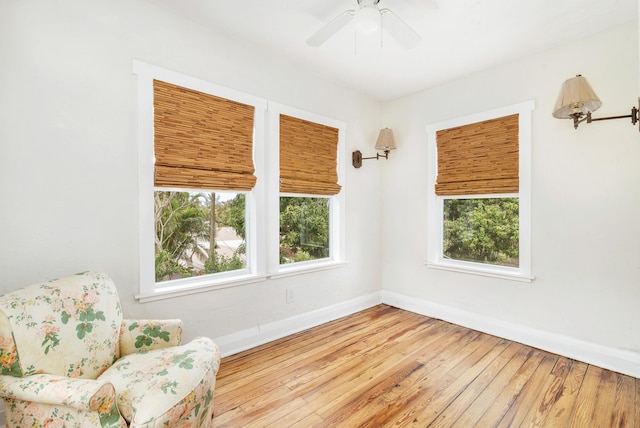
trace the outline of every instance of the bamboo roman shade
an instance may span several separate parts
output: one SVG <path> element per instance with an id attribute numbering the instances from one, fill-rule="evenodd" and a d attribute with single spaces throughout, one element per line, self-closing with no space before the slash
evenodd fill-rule
<path id="1" fill-rule="evenodd" d="M 155 186 L 200 189 L 231 190 L 251 190 L 255 184 L 253 157 L 253 133 L 254 107 L 154 79 L 154 122 Z"/>
<path id="2" fill-rule="evenodd" d="M 437 143 L 438 169 L 435 193 L 441 196 L 484 194 L 519 193 L 519 144 L 518 140 L 519 128 L 518 114 L 516 114 L 462 126 L 441 130 L 436 133 Z"/>
<path id="3" fill-rule="evenodd" d="M 338 183 L 337 167 L 338 129 L 324 125 L 280 114 L 280 192 L 320 195 L 334 195 L 340 192 L 341 187 Z"/>

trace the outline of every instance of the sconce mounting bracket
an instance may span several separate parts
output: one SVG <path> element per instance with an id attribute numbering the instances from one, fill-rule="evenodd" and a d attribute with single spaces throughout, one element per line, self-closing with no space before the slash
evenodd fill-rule
<path id="1" fill-rule="evenodd" d="M 362 165 L 362 154 L 359 150 L 355 150 L 357 151 L 352 152 L 352 163 L 355 168 L 360 168 Z"/>
<path id="2" fill-rule="evenodd" d="M 375 159 L 377 160 L 381 158 L 388 159 L 389 151 L 390 150 L 385 150 L 383 154 L 377 153 L 376 156 L 368 157 L 362 157 L 362 153 L 358 150 L 357 150 L 353 152 L 352 153 L 352 165 L 356 168 L 360 168 L 362 165 L 362 161 L 364 160 L 371 159 Z"/>

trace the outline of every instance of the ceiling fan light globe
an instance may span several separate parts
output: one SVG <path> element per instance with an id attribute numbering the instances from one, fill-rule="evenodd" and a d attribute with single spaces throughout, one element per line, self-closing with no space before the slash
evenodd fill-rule
<path id="1" fill-rule="evenodd" d="M 376 7 L 364 6 L 358 12 L 356 16 L 356 24 L 359 31 L 363 33 L 368 35 L 373 33 L 379 29 L 381 24 L 381 15 L 379 11 Z"/>

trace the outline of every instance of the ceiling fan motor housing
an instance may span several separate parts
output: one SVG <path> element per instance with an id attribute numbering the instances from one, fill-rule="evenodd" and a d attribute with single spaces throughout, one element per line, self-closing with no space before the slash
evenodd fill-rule
<path id="1" fill-rule="evenodd" d="M 417 46 L 421 39 L 420 35 L 415 32 L 409 25 L 388 8 L 379 9 L 378 5 L 381 0 L 356 0 L 358 6 L 358 10 L 345 10 L 318 30 L 307 39 L 307 45 L 315 47 L 320 46 L 336 33 L 349 24 L 352 20 L 356 19 L 357 28 L 364 34 L 371 34 L 380 29 L 384 24 L 384 28 L 404 49 L 409 49 Z M 382 45 L 382 30 L 381 32 L 381 47 Z"/>

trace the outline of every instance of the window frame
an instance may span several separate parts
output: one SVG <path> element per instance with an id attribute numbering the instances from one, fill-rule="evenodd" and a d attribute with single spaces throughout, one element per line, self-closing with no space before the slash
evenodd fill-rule
<path id="1" fill-rule="evenodd" d="M 307 272 L 327 269 L 344 265 L 345 245 L 345 187 L 344 183 L 345 171 L 345 144 L 346 126 L 344 122 L 274 102 L 269 102 L 268 115 L 269 135 L 268 139 L 270 146 L 268 161 L 271 174 L 267 188 L 267 198 L 269 202 L 267 206 L 269 222 L 267 226 L 268 254 L 268 271 L 271 277 L 278 277 L 287 276 L 302 272 Z M 338 194 L 332 196 L 308 194 L 280 193 L 279 184 L 280 126 L 279 126 L 281 114 L 332 127 L 338 129 L 337 167 L 338 183 L 343 187 Z M 280 265 L 279 260 L 279 238 L 280 196 L 307 197 L 321 197 L 330 199 L 330 230 L 329 245 L 330 257 L 321 259 Z"/>
<path id="2" fill-rule="evenodd" d="M 531 116 L 536 104 L 532 99 L 524 102 L 466 116 L 427 125 L 427 157 L 428 167 L 427 184 L 428 188 L 427 203 L 427 255 L 425 263 L 427 267 L 432 268 L 464 273 L 528 282 L 533 281 L 531 261 L 531 141 Z M 519 192 L 514 194 L 479 194 L 455 196 L 439 196 L 434 192 L 437 175 L 437 144 L 436 135 L 437 131 L 502 117 L 518 113 L 519 131 Z M 519 201 L 519 267 L 510 267 L 458 260 L 445 259 L 443 254 L 444 206 L 444 199 L 461 198 L 468 199 L 489 197 L 496 198 L 517 197 Z"/>
<path id="3" fill-rule="evenodd" d="M 239 271 L 225 272 L 165 282 L 170 284 L 155 283 L 155 261 L 153 241 L 155 236 L 154 213 L 154 155 L 153 80 L 157 79 L 180 86 L 254 106 L 254 157 L 255 173 L 257 177 L 264 174 L 264 167 L 256 161 L 264 157 L 264 142 L 265 114 L 268 104 L 266 100 L 176 72 L 139 61 L 133 60 L 133 73 L 137 75 L 138 115 L 138 156 L 139 172 L 138 176 L 139 240 L 139 293 L 135 296 L 141 302 L 189 294 L 214 288 L 220 288 L 262 281 L 266 276 L 263 258 L 257 256 L 264 245 L 264 225 L 257 213 L 260 202 L 264 197 L 264 184 L 258 180 L 252 190 L 246 193 L 245 203 L 247 208 L 246 224 L 247 268 Z M 183 191 L 197 191 L 200 189 L 172 189 Z M 173 190 L 168 188 L 156 188 L 160 190 Z"/>
<path id="4" fill-rule="evenodd" d="M 277 103 L 134 59 L 133 72 L 137 77 L 137 95 L 138 189 L 139 253 L 139 293 L 134 296 L 141 303 L 259 282 L 274 278 L 302 274 L 339 267 L 345 265 L 345 218 L 346 126 L 344 122 Z M 153 243 L 155 239 L 154 210 L 154 187 L 153 79 L 163 81 L 216 96 L 254 106 L 254 144 L 253 149 L 256 183 L 251 191 L 245 192 L 247 265 L 245 269 L 157 283 L 155 279 L 155 253 Z M 339 129 L 337 157 L 338 183 L 343 187 L 338 194 L 331 197 L 330 219 L 331 223 L 330 248 L 331 258 L 279 265 L 279 114 L 293 116 Z M 156 188 L 162 190 L 197 191 L 201 189 L 180 189 Z M 295 196 L 321 196 L 296 194 Z"/>

